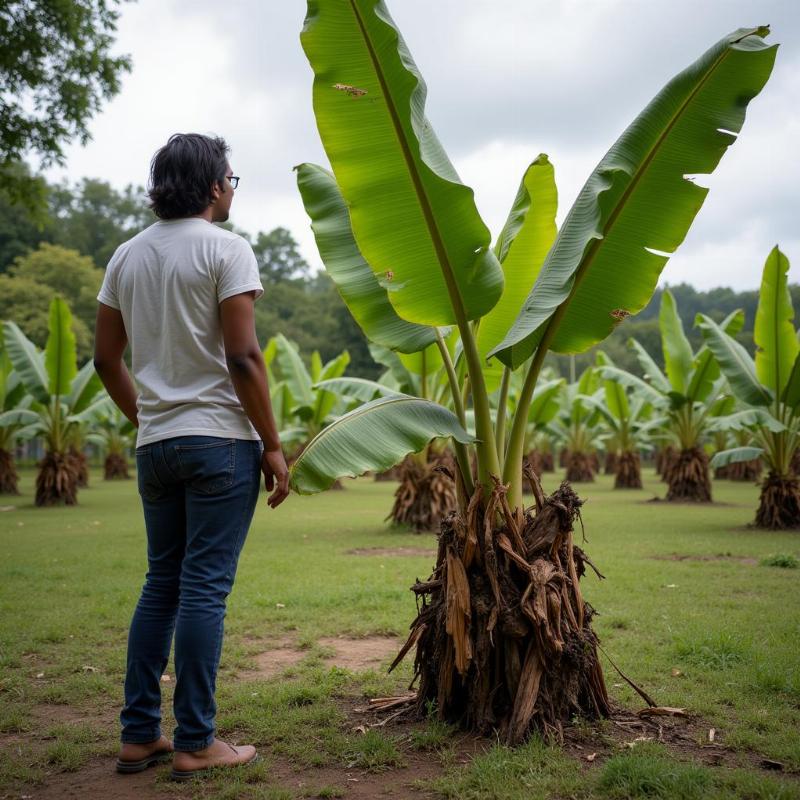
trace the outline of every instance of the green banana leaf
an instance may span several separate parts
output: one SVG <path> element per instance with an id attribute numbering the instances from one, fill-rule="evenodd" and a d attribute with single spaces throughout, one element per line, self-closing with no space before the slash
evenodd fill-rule
<path id="1" fill-rule="evenodd" d="M 15 370 L 26 389 L 38 403 L 48 404 L 50 398 L 48 373 L 45 367 L 43 354 L 36 347 L 22 332 L 14 322 L 3 321 L 4 339 L 6 350 Z"/>
<path id="2" fill-rule="evenodd" d="M 538 274 L 556 235 L 556 217 L 558 197 L 553 167 L 546 154 L 540 154 L 527 168 L 506 222 L 495 246 L 495 252 L 502 266 L 505 282 L 502 296 L 492 310 L 480 321 L 477 340 L 479 352 L 484 359 L 487 353 L 502 340 L 517 316 Z M 493 359 L 494 369 L 501 371 L 502 367 Z"/>
<path id="3" fill-rule="evenodd" d="M 561 353 L 581 352 L 605 338 L 622 319 L 641 310 L 649 300 L 668 257 L 682 242 L 708 191 L 685 176 L 711 173 L 742 127 L 748 102 L 759 93 L 771 74 L 777 47 L 763 42 L 769 27 L 737 30 L 710 48 L 704 55 L 670 81 L 618 139 L 591 175 L 564 222 L 523 309 L 503 342 L 490 353 L 515 368 L 531 355 L 552 323 L 550 348 Z"/>
<path id="4" fill-rule="evenodd" d="M 789 259 L 775 246 L 767 258 L 764 268 L 754 326 L 754 339 L 757 346 L 755 357 L 755 367 L 758 378 L 776 397 L 780 397 L 788 382 L 800 349 L 793 324 L 794 314 L 788 283 Z"/>
<path id="5" fill-rule="evenodd" d="M 29 425 L 38 422 L 40 415 L 33 411 L 26 409 L 14 409 L 0 413 L 0 428 L 5 428 L 15 426 Z"/>
<path id="6" fill-rule="evenodd" d="M 337 478 L 355 477 L 371 470 L 382 471 L 396 464 L 408 453 L 419 451 L 435 438 L 451 437 L 465 444 L 475 441 L 461 426 L 455 414 L 438 404 L 408 396 L 394 396 L 374 400 L 338 418 L 314 438 L 297 459 L 291 469 L 290 482 L 291 488 L 302 494 L 319 492 L 328 489 Z"/>
<path id="7" fill-rule="evenodd" d="M 396 396 L 398 393 L 379 383 L 362 378 L 346 377 L 323 380 L 315 385 L 315 389 L 324 389 L 337 395 L 363 402 L 369 402 L 379 397 Z"/>
<path id="8" fill-rule="evenodd" d="M 705 315 L 698 313 L 695 324 L 700 328 L 707 345 L 715 357 L 735 396 L 745 404 L 757 406 L 769 405 L 772 399 L 770 391 L 759 382 L 753 360 L 742 345 L 722 330 L 715 322 Z"/>
<path id="9" fill-rule="evenodd" d="M 718 452 L 713 456 L 709 466 L 713 469 L 744 461 L 749 461 L 760 457 L 765 453 L 761 447 L 739 447 Z"/>
<path id="10" fill-rule="evenodd" d="M 779 433 L 787 430 L 786 426 L 766 409 L 758 407 L 742 410 L 725 416 L 713 417 L 708 424 L 709 431 L 740 431 L 758 428 L 767 429 L 774 433 Z"/>
<path id="11" fill-rule="evenodd" d="M 98 393 L 103 389 L 103 385 L 94 368 L 91 358 L 81 367 L 71 384 L 67 402 L 68 407 L 71 413 L 80 413 L 90 404 Z"/>
<path id="12" fill-rule="evenodd" d="M 695 361 L 695 366 L 686 393 L 688 399 L 693 402 L 706 400 L 713 390 L 715 382 L 720 378 L 720 367 L 707 345 L 703 345 L 698 352 Z M 744 311 L 736 310 L 728 315 L 720 325 L 721 329 L 731 336 L 735 336 L 742 328 L 744 324 Z"/>
<path id="13" fill-rule="evenodd" d="M 634 338 L 628 339 L 628 346 L 633 349 L 644 374 L 645 378 L 649 379 L 650 384 L 659 391 L 665 393 L 669 392 L 671 387 L 669 382 L 664 374 L 643 346 Z"/>
<path id="14" fill-rule="evenodd" d="M 489 311 L 502 294 L 502 271 L 490 246 L 490 234 L 476 210 L 472 189 L 462 184 L 424 114 L 426 87 L 382 0 L 347 0 L 340 2 L 310 1 L 300 41 L 314 72 L 313 103 L 318 129 L 337 183 L 349 209 L 352 228 L 359 251 L 388 292 L 388 298 L 403 319 L 426 325 L 450 325 L 457 321 L 454 304 L 462 306 L 467 319 L 478 319 Z"/>
<path id="15" fill-rule="evenodd" d="M 559 395 L 566 382 L 565 379 L 557 379 L 547 382 L 537 387 L 533 394 L 528 416 L 528 421 L 538 427 L 545 425 L 555 418 L 560 409 Z"/>
<path id="16" fill-rule="evenodd" d="M 378 345 L 369 342 L 368 346 L 371 356 L 375 362 L 385 366 L 396 387 L 400 393 L 418 396 L 419 388 L 419 382 L 414 375 L 404 364 L 397 353 Z"/>
<path id="17" fill-rule="evenodd" d="M 659 322 L 666 373 L 668 379 L 673 390 L 678 393 L 685 395 L 690 373 L 692 369 L 694 358 L 691 346 L 686 337 L 673 295 L 666 289 L 662 294 L 659 318 Z"/>
<path id="18" fill-rule="evenodd" d="M 358 249 L 351 227 L 348 209 L 332 174 L 323 168 L 306 162 L 296 167 L 298 187 L 307 213 L 312 222 L 311 226 L 320 256 L 339 293 L 355 320 L 369 340 L 388 348 L 407 353 L 416 352 L 434 342 L 436 337 L 435 328 L 414 324 L 400 318 L 387 297 L 387 291 L 383 288 Z"/>
<path id="19" fill-rule="evenodd" d="M 317 389 L 315 398 L 313 420 L 317 426 L 323 425 L 335 406 L 338 399 L 335 394 L 323 389 Z M 349 352 L 345 350 L 336 357 L 325 364 L 319 371 L 315 383 L 323 382 L 329 379 L 338 378 L 342 376 L 350 362 Z"/>
<path id="20" fill-rule="evenodd" d="M 45 348 L 45 364 L 48 375 L 48 387 L 51 395 L 63 396 L 70 394 L 71 384 L 77 373 L 76 361 L 77 357 L 75 337 L 72 331 L 72 317 L 66 302 L 62 298 L 57 296 L 51 301 L 49 316 L 49 333 Z"/>
<path id="21" fill-rule="evenodd" d="M 800 406 L 800 353 L 796 358 L 781 399 L 791 408 L 795 410 Z"/>
<path id="22" fill-rule="evenodd" d="M 621 385 L 632 389 L 634 393 L 638 393 L 648 401 L 654 408 L 663 409 L 666 403 L 666 397 L 647 382 L 617 367 L 604 367 L 599 370 L 604 380 L 612 380 L 617 382 Z"/>
<path id="23" fill-rule="evenodd" d="M 312 382 L 309 374 L 294 344 L 290 342 L 283 334 L 277 334 L 275 338 L 276 342 L 276 360 L 280 369 L 281 377 L 288 387 L 295 402 L 299 405 L 311 407 L 313 403 Z"/>
<path id="24" fill-rule="evenodd" d="M 619 422 L 623 422 L 630 417 L 630 408 L 626 392 L 625 387 L 616 381 L 603 378 L 603 386 L 607 408 L 611 415 Z M 614 366 L 612 359 L 602 351 L 598 351 L 596 355 L 596 362 L 598 367 L 609 366 Z"/>
<path id="25" fill-rule="evenodd" d="M 311 355 L 309 373 L 312 384 L 320 380 L 320 376 L 323 368 L 322 360 L 318 350 L 314 350 Z"/>

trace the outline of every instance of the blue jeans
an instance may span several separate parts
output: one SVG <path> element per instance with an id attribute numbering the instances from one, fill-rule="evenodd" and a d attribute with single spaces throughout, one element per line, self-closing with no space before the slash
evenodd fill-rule
<path id="1" fill-rule="evenodd" d="M 141 743 L 153 741 L 161 736 L 160 679 L 167 665 L 173 633 L 175 640 L 175 674 L 174 713 L 177 724 L 173 740 L 176 751 L 191 751 L 205 748 L 214 741 L 216 675 L 221 652 L 226 599 L 232 588 L 238 560 L 255 509 L 260 483 L 261 442 L 202 436 L 187 436 L 162 440 L 136 449 L 139 492 L 142 498 L 148 543 L 148 570 L 145 583 L 131 623 L 128 645 L 125 704 L 121 714 L 122 742 Z"/>

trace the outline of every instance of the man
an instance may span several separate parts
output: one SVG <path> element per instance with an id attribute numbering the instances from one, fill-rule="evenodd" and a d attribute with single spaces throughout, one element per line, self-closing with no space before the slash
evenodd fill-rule
<path id="1" fill-rule="evenodd" d="M 215 681 L 221 650 L 226 599 L 232 587 L 239 555 L 254 512 L 262 471 L 272 509 L 288 496 L 288 473 L 272 412 L 263 359 L 254 330 L 254 301 L 263 293 L 255 257 L 245 239 L 211 224 L 227 220 L 238 178 L 231 173 L 225 141 L 195 134 L 176 134 L 156 153 L 151 164 L 149 196 L 158 221 L 117 249 L 109 264 L 99 296 L 94 365 L 111 398 L 139 429 L 136 452 L 138 479 L 148 539 L 148 573 L 130 628 L 118 772 L 136 772 L 169 757 L 174 747 L 173 778 L 185 780 L 210 767 L 246 764 L 257 756 L 252 746 L 234 747 L 215 738 Z M 160 682 L 175 635 L 174 743 L 161 735 Z M 122 358 L 129 341 L 138 394 Z"/>

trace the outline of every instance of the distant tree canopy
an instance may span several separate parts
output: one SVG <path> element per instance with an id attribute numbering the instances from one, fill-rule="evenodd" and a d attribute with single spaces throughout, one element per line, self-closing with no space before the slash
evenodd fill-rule
<path id="1" fill-rule="evenodd" d="M 34 214 L 44 211 L 42 179 L 22 176 L 15 165 L 26 156 L 35 155 L 44 167 L 64 162 L 63 147 L 74 139 L 84 143 L 89 139 L 88 122 L 105 101 L 120 91 L 122 73 L 130 69 L 130 58 L 110 55 L 117 23 L 119 0 L 5 0 L 0 6 L 0 171 L 0 185 L 16 204 L 21 204 Z"/>

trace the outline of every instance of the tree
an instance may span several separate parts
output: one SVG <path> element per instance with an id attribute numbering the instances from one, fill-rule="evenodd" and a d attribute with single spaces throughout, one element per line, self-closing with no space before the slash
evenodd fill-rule
<path id="1" fill-rule="evenodd" d="M 117 191 L 108 183 L 98 179 L 84 178 L 81 182 L 71 185 L 65 183 L 50 188 L 50 207 L 53 223 L 51 241 L 64 247 L 76 250 L 92 259 L 95 266 L 104 269 L 118 246 L 156 220 L 155 216 L 146 204 L 143 187 L 129 185 L 122 191 Z"/>
<path id="2" fill-rule="evenodd" d="M 46 204 L 43 198 L 40 203 L 40 212 L 35 214 L 26 206 L 15 201 L 0 181 L 0 275 L 6 270 L 17 257 L 24 255 L 38 246 L 41 241 L 48 240 L 52 233 L 52 224 L 50 216 L 46 212 Z M 25 164 L 14 164 L 5 168 L 8 172 L 13 173 L 20 182 L 25 182 L 34 187 L 43 188 L 43 181 L 40 185 Z"/>
<path id="3" fill-rule="evenodd" d="M 297 243 L 289 230 L 283 227 L 277 227 L 267 233 L 259 232 L 252 245 L 258 264 L 261 277 L 264 282 L 271 283 L 308 278 L 310 271 L 309 265 L 299 252 Z"/>
<path id="4" fill-rule="evenodd" d="M 41 180 L 36 192 L 12 165 L 34 152 L 44 166 L 64 163 L 64 146 L 75 138 L 84 144 L 89 140 L 88 122 L 105 101 L 120 92 L 122 74 L 131 68 L 128 56 L 111 56 L 119 13 L 116 8 L 120 0 L 71 0 L 65 3 L 47 0 L 11 0 L 0 5 L 0 80 L 2 103 L 0 118 L 0 186 L 6 190 L 12 201 L 40 211 L 44 204 Z"/>
<path id="5" fill-rule="evenodd" d="M 94 321 L 97 307 L 96 296 L 102 281 L 103 272 L 95 267 L 90 258 L 81 255 L 76 251 L 42 242 L 39 249 L 17 259 L 14 265 L 4 274 L 0 274 L 0 318 L 14 321 L 37 346 L 43 347 L 49 334 L 49 306 L 53 295 L 60 295 L 75 311 L 75 315 L 70 317 L 79 359 L 88 359 L 92 348 Z"/>
<path id="6" fill-rule="evenodd" d="M 417 710 L 435 705 L 439 717 L 484 732 L 497 731 L 507 743 L 518 743 L 535 727 L 552 734 L 573 716 L 607 716 L 609 705 L 588 610 L 578 583 L 586 561 L 572 536 L 581 501 L 567 484 L 546 499 L 534 480 L 536 513 L 526 513 L 522 500 L 522 459 L 531 401 L 548 352 L 581 353 L 606 338 L 618 322 L 647 305 L 668 255 L 681 244 L 708 191 L 684 176 L 712 172 L 743 125 L 746 106 L 768 80 L 777 50 L 762 41 L 769 29 L 742 29 L 724 38 L 668 83 L 613 145 L 590 176 L 553 241 L 552 203 L 539 203 L 548 160 L 539 156 L 525 172 L 507 221 L 493 249 L 470 188 L 462 184 L 424 114 L 425 85 L 382 0 L 310 0 L 301 41 L 314 73 L 313 100 L 317 124 L 333 173 L 308 163 L 298 167 L 298 183 L 323 261 L 360 326 L 373 341 L 410 354 L 437 343 L 447 372 L 455 413 L 434 402 L 403 395 L 374 400 L 339 418 L 314 438 L 292 467 L 291 486 L 302 493 L 324 490 L 340 475 L 384 469 L 438 437 L 451 437 L 458 464 L 459 508 L 442 523 L 434 575 L 413 588 L 421 603 L 408 640 L 395 663 L 416 644 Z M 486 359 L 498 359 L 507 371 L 522 370 L 524 381 L 505 447 L 492 414 Z M 439 328 L 454 325 L 460 338 L 460 358 L 451 359 Z M 468 434 L 464 399 L 471 401 L 475 431 Z M 472 479 L 469 466 L 473 452 L 477 460 L 477 481 Z"/>

